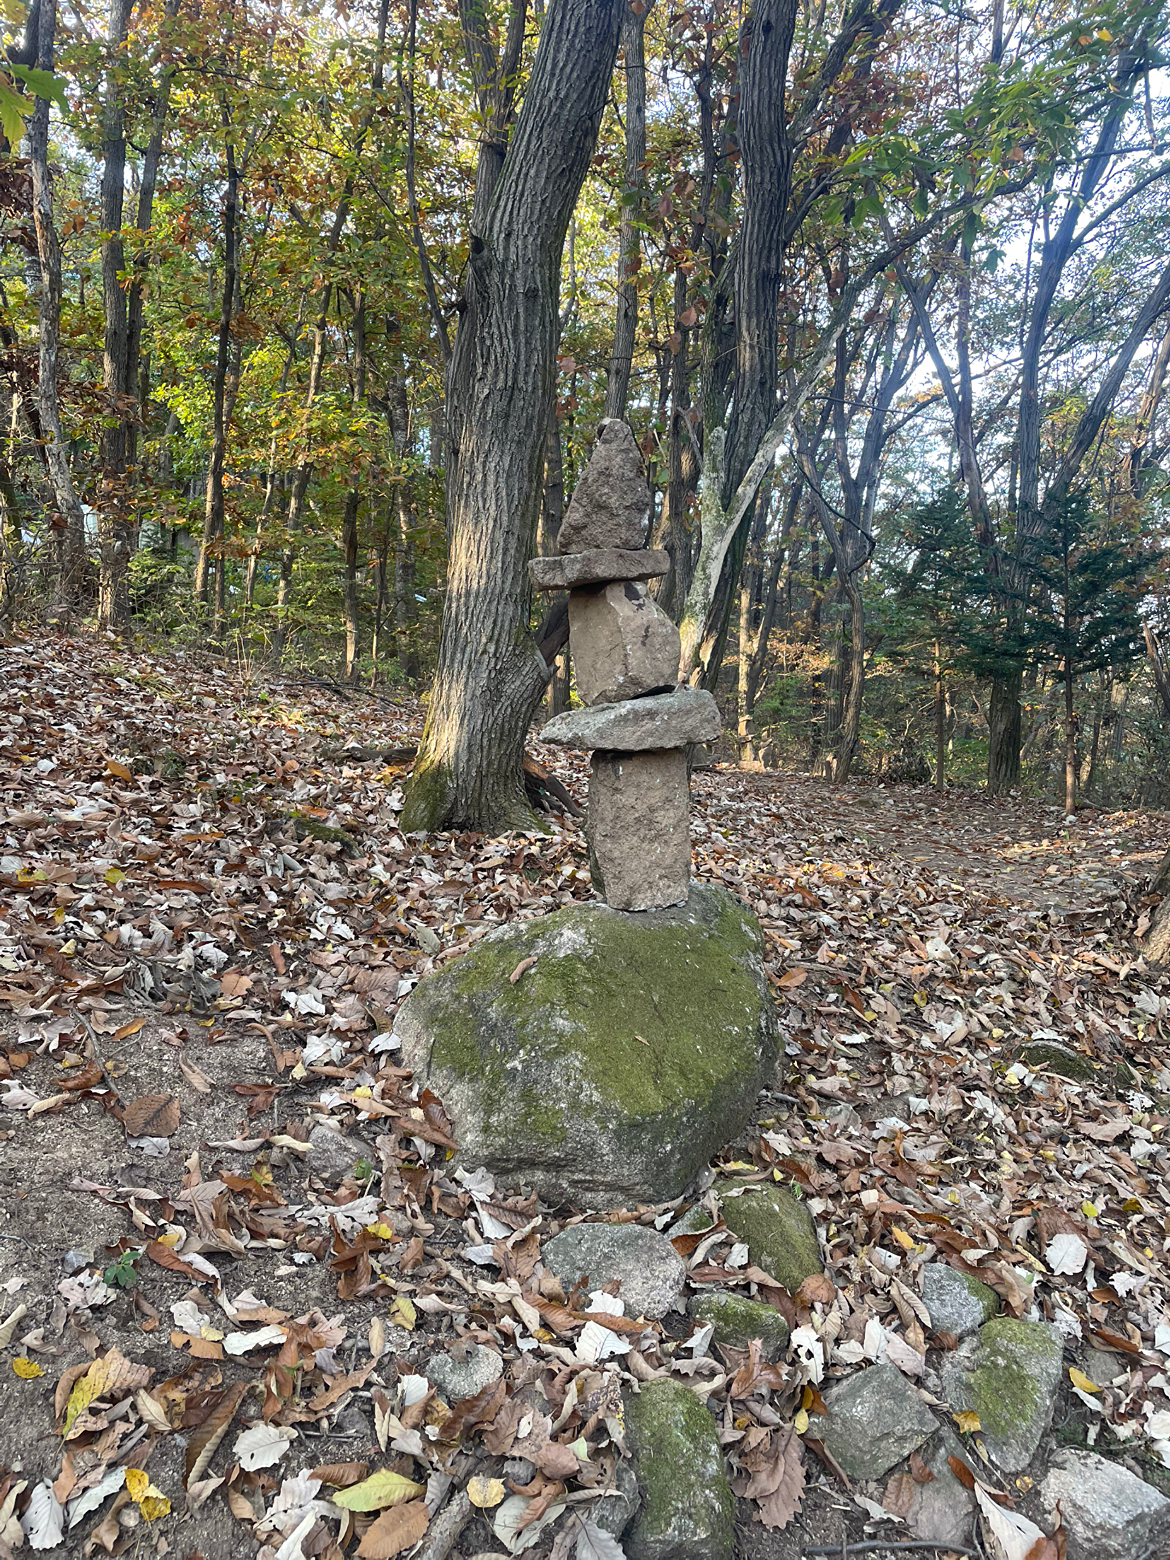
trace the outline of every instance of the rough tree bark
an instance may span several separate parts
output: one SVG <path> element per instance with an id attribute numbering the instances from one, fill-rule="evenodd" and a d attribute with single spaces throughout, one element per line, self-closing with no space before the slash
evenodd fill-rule
<path id="1" fill-rule="evenodd" d="M 1156 912 L 1148 934 L 1144 951 L 1147 957 L 1153 964 L 1170 965 L 1170 850 L 1168 850 L 1162 861 L 1152 884 L 1152 892 L 1161 892 L 1164 896 Z"/>
<path id="2" fill-rule="evenodd" d="M 127 401 L 131 394 L 127 298 L 121 282 L 126 263 L 122 232 L 126 158 L 125 107 L 122 77 L 126 66 L 125 43 L 133 0 L 111 0 L 108 34 L 109 63 L 107 68 L 103 112 L 103 166 L 101 186 L 101 267 L 104 317 L 103 378 L 111 424 L 101 432 L 102 489 L 99 511 L 99 573 L 98 618 L 100 627 L 121 629 L 129 622 L 130 608 L 127 580 L 129 554 L 125 484 L 127 461 Z"/>
<path id="3" fill-rule="evenodd" d="M 549 679 L 529 632 L 530 596 L 526 568 L 535 540 L 558 325 L 558 275 L 568 223 L 591 159 L 616 55 L 623 0 L 560 0 L 547 11 L 525 99 L 490 202 L 472 231 L 462 316 L 448 384 L 448 579 L 438 665 L 426 727 L 400 822 L 407 831 L 455 825 L 491 830 L 531 824 L 521 768 L 528 721 Z"/>
<path id="4" fill-rule="evenodd" d="M 52 523 L 57 540 L 56 611 L 65 613 L 77 605 L 84 582 L 86 556 L 83 511 L 74 484 L 62 427 L 57 389 L 62 283 L 60 242 L 54 222 L 52 181 L 48 160 L 50 103 L 39 96 L 28 124 L 27 141 L 33 185 L 33 213 L 40 273 L 38 410 L 46 445 L 45 457 L 57 512 Z M 52 72 L 57 12 L 56 0 L 40 0 L 36 68 Z"/>

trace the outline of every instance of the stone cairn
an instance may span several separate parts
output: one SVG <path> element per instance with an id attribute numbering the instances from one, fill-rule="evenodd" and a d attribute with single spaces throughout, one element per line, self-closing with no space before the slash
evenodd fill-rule
<path id="1" fill-rule="evenodd" d="M 559 533 L 560 555 L 533 559 L 528 567 L 537 590 L 569 590 L 570 645 L 578 695 L 586 707 L 557 716 L 544 726 L 541 737 L 551 744 L 592 751 L 587 824 L 592 880 L 612 908 L 635 911 L 660 909 L 686 902 L 690 880 L 688 744 L 711 742 L 722 728 L 717 706 L 710 692 L 677 685 L 681 647 L 679 630 L 654 601 L 643 582 L 669 572 L 668 554 L 645 547 L 651 496 L 632 431 L 624 422 L 608 418 L 601 425 L 595 449 L 576 487 Z"/>

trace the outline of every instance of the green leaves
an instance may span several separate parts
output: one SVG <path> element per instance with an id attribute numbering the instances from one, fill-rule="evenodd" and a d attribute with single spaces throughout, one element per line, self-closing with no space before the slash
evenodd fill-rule
<path id="1" fill-rule="evenodd" d="M 21 65 L 11 65 L 11 77 L 0 76 L 0 126 L 11 145 L 15 147 L 23 137 L 25 117 L 32 111 L 32 105 L 27 97 L 17 91 L 13 82 L 13 77 L 27 85 L 35 96 L 55 102 L 63 112 L 68 111 L 68 103 L 65 96 L 63 79 L 50 72 Z"/>

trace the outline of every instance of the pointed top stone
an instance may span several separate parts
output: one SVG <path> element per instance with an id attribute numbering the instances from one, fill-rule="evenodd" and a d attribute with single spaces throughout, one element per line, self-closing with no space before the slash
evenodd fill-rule
<path id="1" fill-rule="evenodd" d="M 616 419 L 604 419 L 592 454 L 577 484 L 559 532 L 559 550 L 563 555 L 601 548 L 637 550 L 643 548 L 650 509 L 650 495 L 640 455 L 632 431 L 626 423 Z"/>

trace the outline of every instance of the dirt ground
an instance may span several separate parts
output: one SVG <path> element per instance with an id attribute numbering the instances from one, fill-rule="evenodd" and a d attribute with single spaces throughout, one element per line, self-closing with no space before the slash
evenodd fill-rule
<path id="1" fill-rule="evenodd" d="M 373 1046 L 413 982 L 491 922 L 589 895 L 580 824 L 555 815 L 548 836 L 411 841 L 394 832 L 403 768 L 385 754 L 418 734 L 419 709 L 274 683 L 235 686 L 211 663 L 131 655 L 102 641 L 73 640 L 0 650 L 0 1090 L 0 1300 L 0 1323 L 25 1306 L 0 1356 L 0 1491 L 61 1477 L 66 1454 L 76 1452 L 81 1488 L 99 1465 L 143 1469 L 171 1506 L 163 1517 L 132 1500 L 82 1520 L 55 1551 L 234 1560 L 259 1553 L 251 1522 L 295 1471 L 355 1462 L 429 1471 L 379 1443 L 376 1399 L 462 1335 L 492 1344 L 520 1371 L 514 1317 L 475 1289 L 478 1273 L 462 1256 L 475 1206 L 442 1175 L 443 1149 L 420 1160 L 406 1133 L 377 1146 L 409 1084 Z M 809 778 L 714 768 L 694 775 L 695 873 L 741 892 L 764 922 L 787 1053 L 760 1120 L 727 1155 L 794 1175 L 828 1229 L 829 1275 L 854 1306 L 901 1326 L 865 1255 L 884 1242 L 909 1276 L 936 1248 L 924 1223 L 908 1257 L 861 1196 L 872 1185 L 926 1214 L 944 1205 L 973 1246 L 1042 1252 L 1028 1223 L 1047 1204 L 1082 1222 L 1100 1254 L 1097 1290 L 1054 1276 L 1044 1299 L 1079 1318 L 1070 1364 L 1088 1343 L 1117 1348 L 1131 1381 L 1102 1404 L 1125 1438 L 1104 1443 L 1170 1494 L 1170 1476 L 1141 1438 L 1145 1418 L 1170 1407 L 1156 1318 L 1165 1319 L 1170 1212 L 1160 1135 L 1170 1123 L 1170 982 L 1142 962 L 1134 934 L 1148 908 L 1144 888 L 1170 837 L 1166 814 L 1064 812 L 1039 803 L 860 783 L 833 793 Z M 197 1360 L 172 1308 L 194 1297 L 222 1336 L 233 1325 L 212 1293 L 343 1333 L 322 1355 L 302 1354 L 276 1413 L 274 1350 Z M 811 1455 L 803 1507 L 783 1531 L 766 1531 L 749 1501 L 739 1501 L 740 1560 L 802 1560 L 811 1546 L 866 1542 L 883 1529 Z M 109 1404 L 89 1434 L 63 1442 L 56 1384 L 114 1348 L 148 1373 L 149 1390 L 178 1403 L 166 1434 L 141 1419 L 132 1391 Z M 390 1224 L 363 1292 L 341 1295 L 328 1213 L 372 1192 Z M 208 1468 L 225 1483 L 197 1504 L 185 1491 L 185 1462 L 204 1409 L 240 1381 L 251 1388 Z M 1077 1050 L 1091 1081 L 1021 1080 L 1010 1064 L 1038 1029 Z M 310 1173 L 302 1146 L 325 1118 L 340 1125 L 365 1168 L 341 1183 Z M 295 1440 L 282 1463 L 242 1473 L 232 1446 L 244 1427 L 287 1423 Z M 181 1196 L 229 1176 L 238 1181 L 218 1248 Z M 1066 1382 L 1046 1446 L 1083 1443 L 1093 1419 Z M 135 1140 L 122 1118 L 137 1101 L 176 1103 L 173 1130 Z M 476 1513 L 449 1553 L 463 1558 L 504 1552 L 484 1513 Z M 161 1236 L 212 1264 L 214 1285 L 156 1262 Z M 920 1099 L 895 1156 L 870 1123 Z M 504 1463 L 473 1436 L 458 1470 L 500 1474 Z M 582 801 L 583 769 L 536 747 Z M 532 1208 L 541 1241 L 572 1212 Z M 371 1117 L 351 1089 L 361 1079 L 389 1107 Z M 1035 1490 L 1019 1486 L 1021 1509 L 1041 1516 Z M 305 1410 L 332 1383 L 342 1384 L 334 1404 Z M 1099 1287 L 1135 1262 L 1133 1285 Z M 406 1277 L 393 1266 L 418 1234 Z M 341 1555 L 333 1537 L 313 1554 Z"/>

